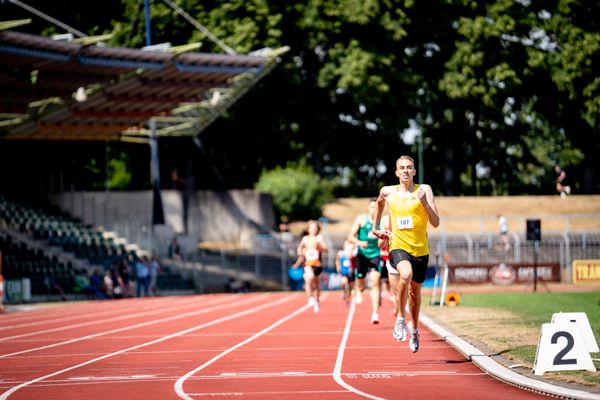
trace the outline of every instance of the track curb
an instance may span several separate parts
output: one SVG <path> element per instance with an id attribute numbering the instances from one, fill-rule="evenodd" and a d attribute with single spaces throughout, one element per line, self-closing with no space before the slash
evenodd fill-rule
<path id="1" fill-rule="evenodd" d="M 436 335 L 440 337 L 465 356 L 484 371 L 498 379 L 515 386 L 540 393 L 567 399 L 582 400 L 600 400 L 600 395 L 579 390 L 572 389 L 529 378 L 523 375 L 517 373 L 502 365 L 480 350 L 444 327 L 434 321 L 421 311 L 419 321 Z"/>

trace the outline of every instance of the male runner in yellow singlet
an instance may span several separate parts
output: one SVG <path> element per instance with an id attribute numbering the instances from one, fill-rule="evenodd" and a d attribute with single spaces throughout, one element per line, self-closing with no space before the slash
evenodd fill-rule
<path id="1" fill-rule="evenodd" d="M 419 340 L 418 323 L 421 301 L 421 288 L 425 279 L 429 254 L 427 235 L 427 222 L 435 227 L 439 226 L 439 215 L 434 200 L 433 191 L 429 185 L 421 184 L 415 184 L 413 180 L 416 173 L 414 161 L 411 157 L 403 155 L 396 162 L 396 175 L 399 179 L 399 185 L 385 186 L 381 188 L 377 202 L 376 219 L 373 225 L 373 231 L 376 236 L 382 239 L 389 238 L 391 264 L 398 272 L 400 276 L 397 283 L 396 298 L 398 314 L 392 335 L 396 340 L 405 341 L 407 337 L 406 314 L 406 303 L 409 302 L 412 327 L 410 334 L 409 347 L 413 353 L 419 350 Z M 377 230 L 386 202 L 391 220 L 391 232 L 387 229 Z"/>

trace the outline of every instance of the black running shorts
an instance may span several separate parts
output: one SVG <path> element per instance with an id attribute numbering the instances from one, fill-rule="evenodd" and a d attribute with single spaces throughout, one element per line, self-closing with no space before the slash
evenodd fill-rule
<path id="1" fill-rule="evenodd" d="M 308 266 L 304 268 L 312 268 L 314 276 L 318 276 L 317 277 L 322 273 L 323 267 L 316 267 Z"/>
<path id="2" fill-rule="evenodd" d="M 366 278 L 369 271 L 373 269 L 379 271 L 380 271 L 379 262 L 380 264 L 380 258 L 379 256 L 372 258 L 368 258 L 363 255 L 359 253 L 357 255 L 357 259 L 356 278 L 361 279 Z"/>
<path id="3" fill-rule="evenodd" d="M 390 254 L 390 260 L 395 269 L 400 261 L 406 260 L 411 263 L 413 275 L 412 280 L 417 283 L 423 283 L 425 280 L 428 263 L 429 255 L 419 256 L 421 257 L 416 257 L 403 250 L 397 249 L 393 249 Z"/>

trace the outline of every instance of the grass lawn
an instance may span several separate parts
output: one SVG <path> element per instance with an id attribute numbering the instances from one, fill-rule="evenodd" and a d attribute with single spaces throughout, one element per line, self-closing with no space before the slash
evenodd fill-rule
<path id="1" fill-rule="evenodd" d="M 534 362 L 542 323 L 550 323 L 554 312 L 586 312 L 596 340 L 600 341 L 600 292 L 559 293 L 537 292 L 525 292 L 523 293 L 468 293 L 460 295 L 460 305 L 453 307 L 429 306 L 429 298 L 424 296 L 422 309 L 426 314 L 474 344 L 483 344 L 492 353 L 498 353 L 518 364 L 522 364 L 531 371 Z M 565 371 L 563 372 L 546 372 L 543 377 L 595 386 L 600 386 L 600 372 L 578 371 Z M 592 358 L 596 359 L 600 358 L 600 353 L 591 353 Z M 596 368 L 600 370 L 600 362 L 594 361 Z"/>

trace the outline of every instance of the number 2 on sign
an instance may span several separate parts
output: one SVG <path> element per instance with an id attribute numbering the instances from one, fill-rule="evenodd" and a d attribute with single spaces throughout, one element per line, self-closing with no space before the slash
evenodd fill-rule
<path id="1" fill-rule="evenodd" d="M 398 229 L 412 229 L 413 227 L 413 220 L 412 216 L 407 216 L 405 217 L 397 217 L 396 221 L 397 223 Z"/>
<path id="2" fill-rule="evenodd" d="M 558 338 L 562 337 L 567 339 L 567 343 L 565 347 L 554 357 L 553 361 L 553 365 L 564 365 L 577 364 L 577 359 L 564 359 L 563 357 L 573 348 L 574 344 L 574 339 L 572 335 L 568 332 L 562 331 L 556 331 L 551 338 L 551 344 L 558 344 Z"/>

